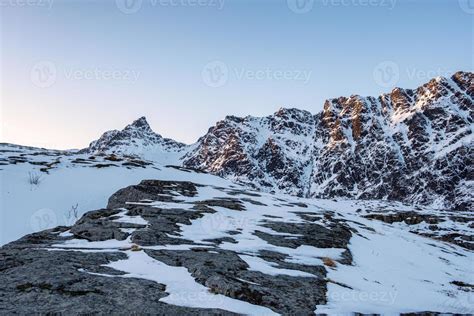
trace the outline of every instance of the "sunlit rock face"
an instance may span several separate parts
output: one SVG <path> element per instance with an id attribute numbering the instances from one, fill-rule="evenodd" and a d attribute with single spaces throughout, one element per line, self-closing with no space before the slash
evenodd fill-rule
<path id="1" fill-rule="evenodd" d="M 448 78 L 435 78 L 415 90 L 396 88 L 392 92 L 376 97 L 362 97 L 357 95 L 326 100 L 323 111 L 315 115 L 296 109 L 282 109 L 270 116 L 241 118 L 229 116 L 212 127 L 183 157 L 184 166 L 196 168 L 249 184 L 265 191 L 275 191 L 309 197 L 346 197 L 366 199 L 387 199 L 461 209 L 472 209 L 473 176 L 472 163 L 474 155 L 472 151 L 474 79 L 473 73 L 459 72 Z"/>
<path id="2" fill-rule="evenodd" d="M 309 183 L 311 174 L 315 125 L 314 117 L 310 112 L 294 109 L 281 109 L 274 114 L 263 118 L 248 116 L 244 118 L 229 116 L 209 129 L 207 134 L 199 139 L 197 144 L 184 158 L 184 165 L 205 170 L 215 174 L 250 184 L 265 191 L 279 191 L 301 196 L 308 195 Z"/>

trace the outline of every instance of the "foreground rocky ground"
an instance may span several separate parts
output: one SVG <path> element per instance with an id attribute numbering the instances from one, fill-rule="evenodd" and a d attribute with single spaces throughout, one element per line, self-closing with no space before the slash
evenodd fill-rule
<path id="1" fill-rule="evenodd" d="M 30 235 L 0 248 L 0 313 L 98 313 L 211 314 L 303 314 L 343 312 L 373 313 L 378 312 L 432 312 L 473 313 L 471 301 L 474 294 L 472 238 L 472 218 L 463 214 L 451 224 L 462 223 L 466 233 L 459 236 L 443 237 L 445 217 L 400 209 L 401 204 L 354 201 L 307 200 L 246 191 L 236 186 L 222 187 L 179 181 L 146 180 L 139 184 L 122 189 L 111 196 L 106 208 L 87 213 L 71 227 L 62 226 Z M 432 235 L 417 232 L 424 224 L 437 226 Z"/>

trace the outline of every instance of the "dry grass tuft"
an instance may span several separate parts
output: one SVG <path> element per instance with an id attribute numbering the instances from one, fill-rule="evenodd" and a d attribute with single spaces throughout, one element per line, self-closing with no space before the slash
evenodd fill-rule
<path id="1" fill-rule="evenodd" d="M 323 257 L 325 258 L 322 258 L 323 264 L 330 267 L 336 267 L 337 264 L 336 263 L 333 259 L 327 257 Z"/>
<path id="2" fill-rule="evenodd" d="M 135 244 L 131 246 L 130 250 L 133 251 L 141 251 L 142 249 L 141 247 Z"/>
<path id="3" fill-rule="evenodd" d="M 30 185 L 39 185 L 41 181 L 41 176 L 39 174 L 32 172 L 28 172 L 29 176 L 28 181 Z"/>

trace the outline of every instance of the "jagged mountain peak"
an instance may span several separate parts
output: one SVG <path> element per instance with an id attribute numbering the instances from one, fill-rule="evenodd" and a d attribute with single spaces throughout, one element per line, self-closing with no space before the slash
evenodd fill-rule
<path id="1" fill-rule="evenodd" d="M 312 114 L 310 112 L 302 109 L 291 107 L 280 107 L 274 114 L 274 116 L 279 116 L 294 115 L 298 115 L 302 113 Z"/>
<path id="2" fill-rule="evenodd" d="M 241 123 L 246 119 L 250 117 L 250 116 L 245 117 L 245 118 L 233 115 L 227 115 L 223 121 L 220 122 L 226 121 L 231 122 Z"/>
<path id="3" fill-rule="evenodd" d="M 458 86 L 469 94 L 471 98 L 474 98 L 474 74 L 473 72 L 469 72 L 457 71 L 451 78 Z"/>
<path id="4" fill-rule="evenodd" d="M 272 119 L 280 119 L 282 118 L 287 119 L 304 120 L 313 115 L 313 114 L 306 110 L 301 109 L 297 108 L 287 107 L 281 107 L 272 114 L 265 118 Z M 258 120 L 263 117 L 260 117 L 248 115 L 244 117 L 241 117 L 233 115 L 227 115 L 223 121 L 235 122 L 236 123 L 241 123 L 244 121 Z"/>
<path id="5" fill-rule="evenodd" d="M 308 111 L 302 109 L 281 107 L 271 116 L 274 118 L 282 119 L 287 120 L 293 120 L 302 123 L 309 121 L 307 120 L 312 120 L 313 116 L 313 114 Z"/>
<path id="6" fill-rule="evenodd" d="M 95 153 L 100 152 L 118 153 L 142 156 L 150 156 L 165 155 L 181 151 L 186 145 L 167 138 L 163 138 L 160 134 L 155 133 L 151 128 L 145 116 L 142 116 L 131 123 L 121 130 L 113 130 L 105 132 L 98 140 L 92 142 L 83 152 Z"/>
<path id="7" fill-rule="evenodd" d="M 127 128 L 131 127 L 143 129 L 152 130 L 145 116 L 142 116 L 134 121 L 125 128 Z"/>
<path id="8" fill-rule="evenodd" d="M 134 137 L 145 139 L 146 138 L 161 138 L 163 137 L 159 134 L 153 131 L 153 130 L 149 124 L 145 116 L 143 116 L 135 120 L 130 124 L 125 127 L 122 131 L 123 134 L 130 133 Z"/>

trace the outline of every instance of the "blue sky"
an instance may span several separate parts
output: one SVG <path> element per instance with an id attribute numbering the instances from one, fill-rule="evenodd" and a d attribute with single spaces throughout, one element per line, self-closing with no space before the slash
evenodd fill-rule
<path id="1" fill-rule="evenodd" d="M 191 144 L 217 121 L 228 115 L 268 115 L 283 107 L 297 107 L 316 113 L 321 109 L 325 99 L 353 94 L 374 95 L 389 91 L 395 86 L 413 88 L 438 75 L 448 76 L 458 70 L 473 71 L 473 49 L 474 1 L 440 0 L 420 1 L 388 0 L 259 0 L 119 0 L 115 1 L 33 0 L 1 0 L 1 94 L 0 141 L 62 149 L 84 147 L 106 130 L 121 128 L 143 114 L 157 133 Z"/>

